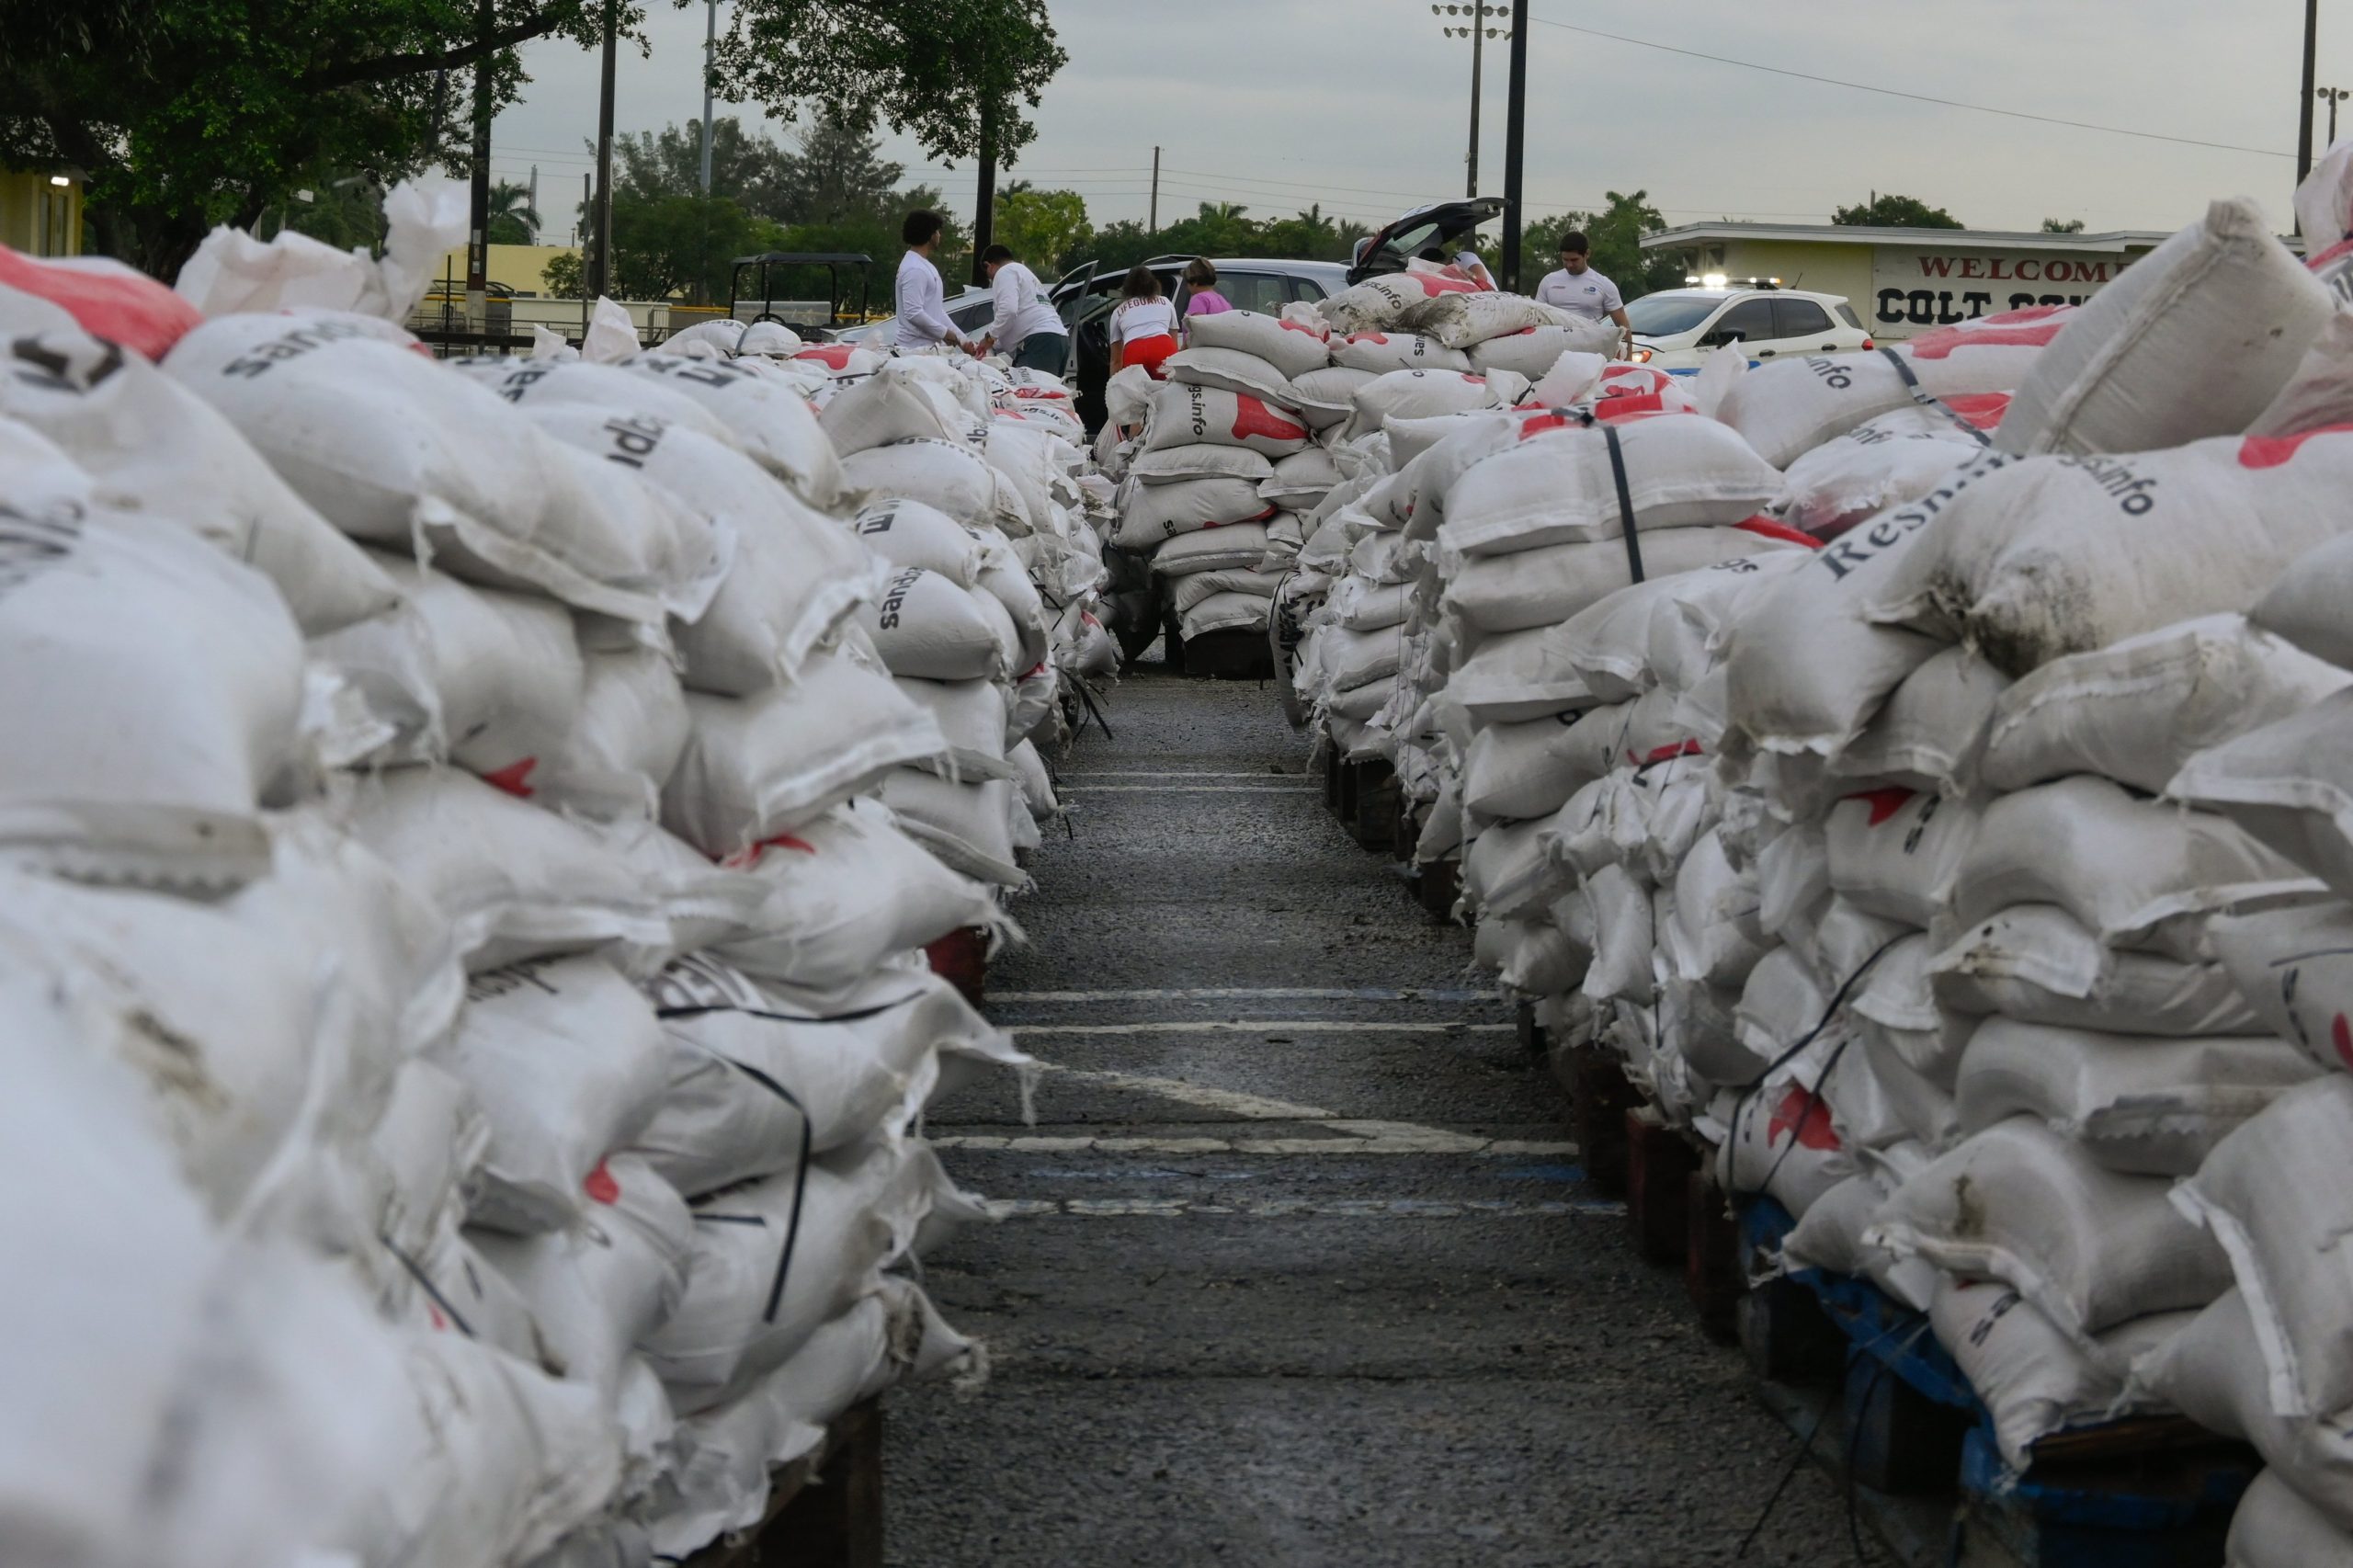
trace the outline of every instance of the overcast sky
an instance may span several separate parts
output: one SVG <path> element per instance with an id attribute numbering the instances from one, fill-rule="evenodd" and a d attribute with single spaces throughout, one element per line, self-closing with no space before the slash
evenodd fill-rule
<path id="1" fill-rule="evenodd" d="M 1536 0 L 1529 67 L 1527 194 L 1531 216 L 1600 204 L 1604 191 L 1645 188 L 1671 224 L 1723 217 L 1814 222 L 1873 190 L 1912 193 L 1980 228 L 2035 228 L 2044 216 L 2084 218 L 2091 229 L 2175 229 L 2217 195 L 2254 195 L 2285 229 L 2294 165 L 2302 7 L 2285 0 L 2259 6 L 2183 0 L 1693 0 L 1649 7 L 1577 0 Z M 1163 147 L 1160 213 L 1164 222 L 1205 200 L 1235 200 L 1264 217 L 1310 204 L 1373 223 L 1463 187 L 1471 46 L 1444 37 L 1427 0 L 1054 0 L 1052 16 L 1069 61 L 1036 111 L 1040 132 L 1013 176 L 1082 192 L 1097 223 L 1145 216 L 1154 144 Z M 565 238 L 597 119 L 596 56 L 565 43 L 526 48 L 531 84 L 494 131 L 496 174 L 521 180 L 536 163 L 554 238 Z M 699 117 L 704 6 L 651 1 L 652 57 L 621 53 L 616 127 L 636 131 Z M 1994 108 L 2290 154 L 2214 150 L 1949 108 L 1782 76 L 1585 35 L 1546 22 L 1572 24 L 1753 62 Z M 1501 193 L 1506 51 L 1500 39 L 1488 45 L 1480 187 Z M 885 130 L 886 150 L 970 216 L 974 168 L 926 165 L 914 143 Z M 2338 39 L 2321 39 L 2319 80 L 2353 82 L 2353 17 Z M 759 108 L 723 105 L 752 122 Z"/>

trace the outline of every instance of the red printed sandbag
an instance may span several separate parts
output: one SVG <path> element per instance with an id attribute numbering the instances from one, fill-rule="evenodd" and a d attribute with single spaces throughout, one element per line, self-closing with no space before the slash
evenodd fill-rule
<path id="1" fill-rule="evenodd" d="M 186 333 L 204 322 L 203 314 L 169 287 L 126 266 L 103 257 L 35 258 L 0 244 L 0 284 L 51 301 L 68 312 L 85 331 L 157 360 Z"/>
<path id="2" fill-rule="evenodd" d="M 1245 448 L 1271 458 L 1286 457 L 1305 448 L 1310 433 L 1304 422 L 1245 393 L 1171 381 L 1154 392 L 1142 449 L 1148 452 L 1184 445 L 1209 444 Z"/>

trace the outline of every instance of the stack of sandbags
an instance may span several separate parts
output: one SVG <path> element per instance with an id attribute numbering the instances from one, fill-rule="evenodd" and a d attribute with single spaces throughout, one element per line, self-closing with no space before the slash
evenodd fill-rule
<path id="1" fill-rule="evenodd" d="M 761 352 L 439 366 L 381 316 L 315 310 L 175 322 L 131 278 L 86 321 L 151 344 L 160 368 L 32 294 L 0 289 L 18 368 L 0 405 L 0 470 L 19 544 L 0 606 L 0 707 L 19 742 L 0 771 L 0 1006 L 24 1055 L 8 1150 L 76 1199 L 13 1211 L 25 1255 L 78 1259 L 18 1293 L 10 1473 L 33 1476 L 0 1554 L 98 1561 L 526 1562 L 548 1553 L 682 1557 L 762 1514 L 769 1466 L 809 1450 L 835 1414 L 909 1370 L 947 1370 L 965 1356 L 905 1271 L 918 1244 L 980 1210 L 949 1182 L 914 1129 L 925 1103 L 982 1066 L 1022 1060 L 921 958 L 926 943 L 1004 917 L 936 828 L 883 803 L 903 778 L 1051 798 L 1041 760 L 1007 744 L 1048 653 L 1034 581 L 1007 533 L 1090 534 L 1066 443 L 985 366 L 899 379 Z M 867 549 L 850 464 L 876 469 L 962 556 L 981 638 L 881 622 L 893 574 Z M 810 410 L 810 391 L 851 426 L 930 414 L 942 429 L 842 451 Z M 941 498 L 999 528 L 993 540 L 935 510 Z M 876 642 L 931 666 L 901 678 Z"/>

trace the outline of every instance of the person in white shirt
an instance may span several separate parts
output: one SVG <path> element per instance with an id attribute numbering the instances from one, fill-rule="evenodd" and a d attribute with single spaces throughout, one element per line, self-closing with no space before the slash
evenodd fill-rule
<path id="1" fill-rule="evenodd" d="M 1610 318 L 1619 326 L 1625 347 L 1631 347 L 1631 325 L 1619 291 L 1613 282 L 1589 267 L 1589 240 L 1585 233 L 1574 230 L 1563 233 L 1558 244 L 1562 267 L 1547 275 L 1540 283 L 1535 297 L 1540 302 L 1565 310 L 1589 322 Z"/>
<path id="2" fill-rule="evenodd" d="M 1069 342 L 1064 324 L 1047 298 L 1039 278 L 1003 244 L 992 244 L 983 253 L 983 261 L 994 290 L 994 318 L 974 351 L 982 355 L 999 349 L 1010 355 L 1016 367 L 1035 369 L 1060 375 L 1066 368 Z"/>
<path id="3" fill-rule="evenodd" d="M 1494 290 L 1496 286 L 1492 276 L 1476 252 L 1466 248 L 1456 254 L 1453 265 L 1483 290 Z"/>
<path id="4" fill-rule="evenodd" d="M 946 224 L 938 213 L 919 209 L 909 213 L 903 222 L 902 238 L 908 248 L 898 267 L 894 289 L 896 321 L 894 347 L 915 351 L 949 342 L 965 347 L 969 342 L 945 312 L 943 281 L 932 256 Z"/>

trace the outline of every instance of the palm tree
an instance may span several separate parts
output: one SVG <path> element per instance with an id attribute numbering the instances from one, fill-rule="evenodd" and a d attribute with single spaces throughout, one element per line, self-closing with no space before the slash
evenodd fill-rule
<path id="1" fill-rule="evenodd" d="M 517 182 L 502 180 L 494 182 L 490 191 L 486 234 L 491 244 L 535 244 L 542 220 L 531 206 L 529 187 Z"/>

